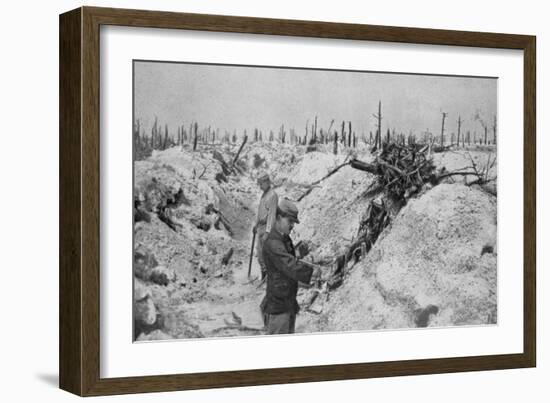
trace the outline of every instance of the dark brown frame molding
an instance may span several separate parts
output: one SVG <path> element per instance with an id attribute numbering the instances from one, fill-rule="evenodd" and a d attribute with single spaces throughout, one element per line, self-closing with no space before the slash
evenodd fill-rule
<path id="1" fill-rule="evenodd" d="M 60 145 L 60 246 L 59 303 L 60 335 L 59 352 L 61 389 L 83 396 L 195 389 L 397 376 L 532 367 L 536 365 L 536 86 L 536 40 L 535 36 L 320 22 L 102 8 L 82 7 L 60 15 Z M 524 246 L 524 348 L 523 353 L 497 355 L 301 367 L 116 378 L 100 378 L 99 253 L 100 238 L 99 213 L 100 152 L 99 147 L 99 82 L 100 60 L 99 38 L 101 25 L 112 25 L 327 38 L 524 50 Z"/>

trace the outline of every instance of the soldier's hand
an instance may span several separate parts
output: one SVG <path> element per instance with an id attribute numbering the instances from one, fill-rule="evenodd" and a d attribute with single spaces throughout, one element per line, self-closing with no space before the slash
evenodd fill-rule
<path id="1" fill-rule="evenodd" d="M 308 255 L 310 251 L 309 250 L 309 245 L 305 242 L 301 241 L 303 242 L 300 242 L 297 248 L 297 253 L 299 258 L 302 259 Z"/>
<path id="2" fill-rule="evenodd" d="M 262 234 L 261 237 L 262 242 L 265 242 L 267 239 L 269 234 L 266 232 Z"/>

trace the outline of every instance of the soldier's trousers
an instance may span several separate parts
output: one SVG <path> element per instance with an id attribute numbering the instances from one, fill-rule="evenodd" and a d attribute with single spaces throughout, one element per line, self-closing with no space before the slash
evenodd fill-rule
<path id="1" fill-rule="evenodd" d="M 289 334 L 295 332 L 295 326 L 296 314 L 291 312 L 276 314 L 265 314 L 264 320 L 266 323 L 267 334 Z"/>
<path id="2" fill-rule="evenodd" d="M 256 238 L 256 253 L 259 265 L 260 265 L 261 273 L 261 278 L 264 279 L 266 275 L 267 271 L 265 263 L 263 257 L 263 245 L 264 243 L 261 236 L 265 234 L 265 226 L 259 226 L 257 227 Z"/>

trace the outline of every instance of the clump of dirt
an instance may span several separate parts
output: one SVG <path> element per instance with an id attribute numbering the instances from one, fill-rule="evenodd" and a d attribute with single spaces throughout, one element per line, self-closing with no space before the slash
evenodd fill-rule
<path id="1" fill-rule="evenodd" d="M 440 184 L 420 197 L 409 201 L 382 235 L 367 257 L 353 268 L 343 286 L 330 295 L 330 300 L 326 303 L 322 314 L 308 323 L 303 331 L 319 330 L 324 331 L 358 330 L 384 328 L 404 328 L 420 326 L 449 326 L 490 324 L 496 322 L 497 312 L 497 257 L 495 253 L 481 253 L 488 244 L 496 251 L 496 198 L 478 189 L 458 184 Z"/>

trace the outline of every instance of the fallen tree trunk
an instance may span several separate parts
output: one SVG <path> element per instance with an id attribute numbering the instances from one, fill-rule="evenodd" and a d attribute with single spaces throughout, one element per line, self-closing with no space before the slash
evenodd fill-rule
<path id="1" fill-rule="evenodd" d="M 377 166 L 373 164 L 369 164 L 365 162 L 355 159 L 351 159 L 350 164 L 352 168 L 360 170 L 374 174 L 378 174 L 379 170 Z"/>

